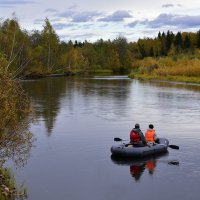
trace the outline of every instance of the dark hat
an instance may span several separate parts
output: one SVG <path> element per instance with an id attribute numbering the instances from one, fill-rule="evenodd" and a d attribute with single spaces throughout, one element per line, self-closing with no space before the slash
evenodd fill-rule
<path id="1" fill-rule="evenodd" d="M 149 124 L 149 128 L 152 129 L 154 128 L 153 124 Z"/>
<path id="2" fill-rule="evenodd" d="M 135 125 L 135 128 L 140 128 L 140 126 L 137 122 Z"/>

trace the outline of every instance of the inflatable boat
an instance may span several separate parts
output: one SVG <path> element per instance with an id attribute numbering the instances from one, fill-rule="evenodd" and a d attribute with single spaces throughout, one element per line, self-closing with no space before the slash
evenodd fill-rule
<path id="1" fill-rule="evenodd" d="M 157 154 L 159 154 L 167 152 L 167 149 L 169 145 L 169 141 L 167 139 L 163 138 L 159 138 L 159 143 L 149 144 L 147 146 L 139 147 L 132 145 L 133 144 L 123 142 L 123 140 L 121 140 L 120 144 L 112 146 L 111 148 L 111 152 L 113 156 L 125 157 L 140 158 Z"/>

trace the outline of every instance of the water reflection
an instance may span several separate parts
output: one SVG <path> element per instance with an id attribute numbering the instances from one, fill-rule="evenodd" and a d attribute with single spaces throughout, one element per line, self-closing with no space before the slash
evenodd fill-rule
<path id="1" fill-rule="evenodd" d="M 154 86 L 157 87 L 169 88 L 173 89 L 174 88 L 187 90 L 191 91 L 195 91 L 200 92 L 200 84 L 186 83 L 180 82 L 166 81 L 152 80 L 150 81 L 140 80 L 140 83 L 144 85 L 148 85 L 152 87 Z"/>
<path id="2" fill-rule="evenodd" d="M 116 80 L 115 78 L 109 79 L 109 85 L 104 78 L 92 79 L 94 78 L 82 78 L 72 77 L 70 78 L 62 77 L 57 78 L 55 77 L 40 80 L 24 82 L 23 87 L 27 92 L 32 99 L 34 108 L 36 113 L 36 120 L 44 120 L 48 135 L 49 136 L 51 135 L 57 120 L 58 114 L 62 106 L 65 106 L 64 114 L 67 118 L 79 113 L 82 114 L 88 114 L 92 113 L 98 116 L 103 116 L 109 120 L 115 116 L 120 114 L 123 118 L 124 113 L 122 111 L 127 109 L 122 107 L 129 105 L 126 102 L 129 98 L 131 82 L 129 79 L 123 77 L 119 79 L 119 76 Z M 113 113 L 108 113 L 108 105 Z"/>
<path id="3" fill-rule="evenodd" d="M 47 78 L 49 79 L 44 79 L 33 81 L 23 82 L 23 87 L 28 94 L 31 98 L 33 102 L 34 109 L 36 114 L 36 120 L 41 118 L 41 116 L 44 120 L 47 130 L 49 136 L 50 136 L 56 120 L 60 107 L 62 97 L 65 96 L 66 88 L 66 83 L 65 79 L 61 78 L 57 79 L 58 78 Z"/>
<path id="4" fill-rule="evenodd" d="M 3 164 L 4 163 L 8 160 L 12 160 L 14 163 L 16 167 L 24 167 L 28 160 L 30 156 L 30 152 L 32 147 L 35 140 L 34 136 L 33 135 L 29 130 L 29 122 L 28 120 L 24 120 L 20 122 L 19 122 L 17 130 L 13 131 L 14 130 L 8 130 L 8 129 L 4 132 L 0 134 L 0 160 Z"/>
<path id="5" fill-rule="evenodd" d="M 129 170 L 130 174 L 136 182 L 138 182 L 145 171 L 147 171 L 150 176 L 152 176 L 156 170 L 157 164 L 159 163 L 163 163 L 171 165 L 179 166 L 179 161 L 175 160 L 169 160 L 171 161 L 165 160 L 161 160 L 161 158 L 164 159 L 162 158 L 168 157 L 168 152 L 165 153 L 160 155 L 155 155 L 150 157 L 137 159 L 125 158 L 118 157 L 111 155 L 111 159 L 114 164 L 121 165 L 129 166 Z"/>
<path id="6" fill-rule="evenodd" d="M 143 162 L 138 162 L 140 163 L 135 163 L 131 165 L 130 166 L 130 173 L 135 180 L 135 181 L 139 181 L 140 178 L 145 169 L 145 163 Z"/>
<path id="7" fill-rule="evenodd" d="M 12 160 L 16 165 L 16 166 L 20 167 L 24 166 L 28 159 L 30 155 L 30 150 L 32 146 L 33 140 L 33 135 L 29 132 L 30 124 L 32 121 L 32 117 L 28 117 L 31 112 L 31 107 L 29 99 L 22 89 L 20 83 L 16 81 L 15 82 L 8 78 L 4 78 L 6 79 L 1 80 L 0 94 L 1 92 L 0 99 L 1 104 L 0 107 L 0 161 L 2 164 L 8 160 Z"/>

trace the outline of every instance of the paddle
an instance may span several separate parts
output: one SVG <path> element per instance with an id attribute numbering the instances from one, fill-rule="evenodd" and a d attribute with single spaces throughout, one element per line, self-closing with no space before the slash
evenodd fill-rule
<path id="1" fill-rule="evenodd" d="M 179 161 L 175 160 L 171 160 L 173 161 L 168 161 L 168 164 L 171 165 L 175 165 L 179 166 Z"/>
<path id="2" fill-rule="evenodd" d="M 179 150 L 179 146 L 175 145 L 169 145 L 167 146 L 173 149 Z"/>
<path id="3" fill-rule="evenodd" d="M 113 138 L 115 139 L 113 140 L 118 142 L 119 141 L 124 141 L 120 138 Z"/>
<path id="4" fill-rule="evenodd" d="M 120 142 L 125 141 L 130 141 L 126 139 L 116 138 L 114 138 L 114 141 L 118 142 L 122 141 Z"/>
<path id="5" fill-rule="evenodd" d="M 175 145 L 168 145 L 168 147 L 174 149 L 179 150 L 179 146 Z M 114 138 L 114 141 L 118 142 L 121 141 L 127 141 L 120 138 Z"/>

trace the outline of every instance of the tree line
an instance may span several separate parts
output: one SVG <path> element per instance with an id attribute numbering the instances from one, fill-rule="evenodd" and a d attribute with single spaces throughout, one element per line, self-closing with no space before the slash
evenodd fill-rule
<path id="1" fill-rule="evenodd" d="M 141 39 L 139 39 L 135 46 L 138 46 L 138 58 L 150 57 L 171 56 L 177 55 L 180 54 L 195 54 L 195 50 L 200 48 L 200 30 L 195 33 L 191 32 L 178 32 L 175 34 L 171 31 L 168 30 L 167 33 L 163 32 L 163 33 L 158 32 L 158 36 L 153 39 L 149 38 Z"/>
<path id="2" fill-rule="evenodd" d="M 103 70 L 107 69 L 116 72 L 121 73 L 130 71 L 135 61 L 147 57 L 152 57 L 171 56 L 179 54 L 195 54 L 200 47 L 200 30 L 195 33 L 179 32 L 175 34 L 173 32 L 169 31 L 161 33 L 159 32 L 157 37 L 153 38 L 146 38 L 140 39 L 136 42 L 128 42 L 125 37 L 119 37 L 113 40 L 106 40 L 100 39 L 92 43 L 85 40 L 84 42 L 72 41 L 65 42 L 60 40 L 49 20 L 45 18 L 43 28 L 41 31 L 36 30 L 28 31 L 21 28 L 17 19 L 13 17 L 13 19 L 0 20 L 0 71 L 11 73 L 13 78 L 33 75 L 69 72 L 93 72 L 96 70 Z"/>

